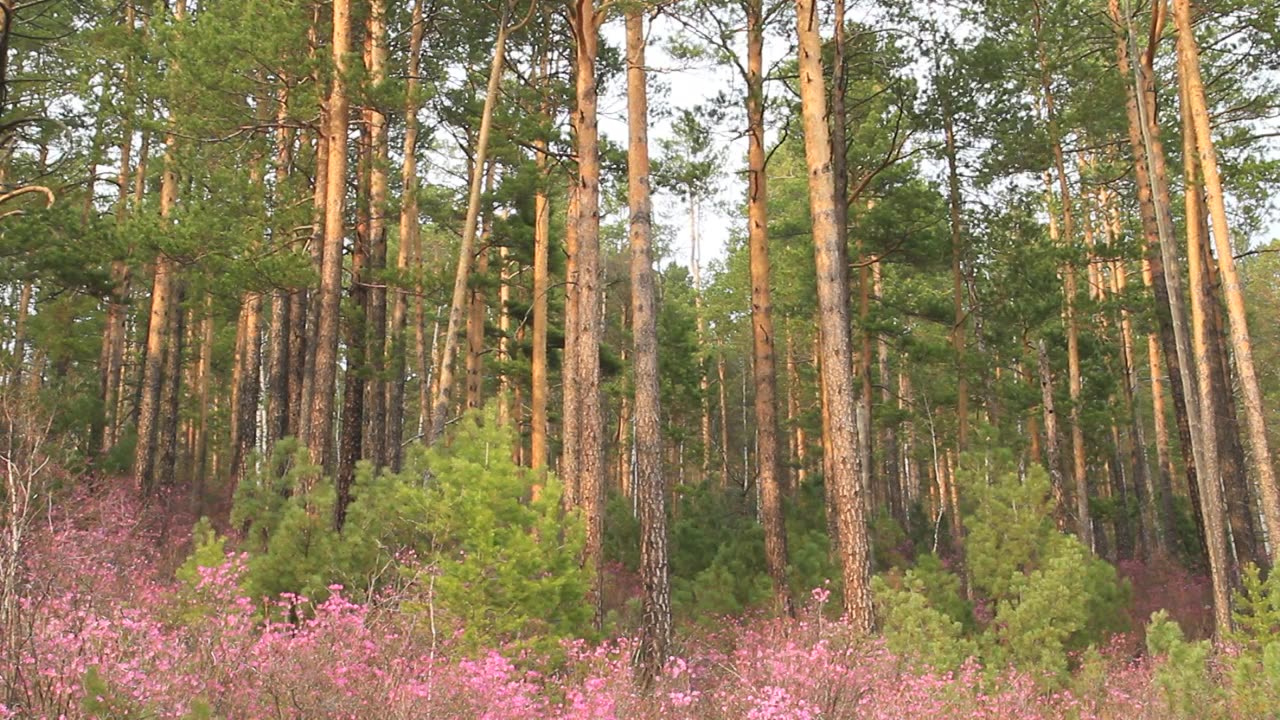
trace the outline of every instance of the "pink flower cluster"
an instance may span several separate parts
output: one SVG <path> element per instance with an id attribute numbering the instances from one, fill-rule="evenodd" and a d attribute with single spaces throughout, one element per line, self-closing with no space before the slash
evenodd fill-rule
<path id="1" fill-rule="evenodd" d="M 814 590 L 810 610 L 802 619 L 741 618 L 726 621 L 717 632 L 683 635 L 663 674 L 649 686 L 638 685 L 631 664 L 635 643 L 625 638 L 602 643 L 568 642 L 560 659 L 508 657 L 498 650 L 468 655 L 434 632 L 430 612 L 390 603 L 353 604 L 336 585 L 323 604 L 294 595 L 276 599 L 272 605 L 246 597 L 238 589 L 246 558 L 233 554 L 219 567 L 202 569 L 194 589 L 171 580 L 179 541 L 147 521 L 148 512 L 118 495 L 84 501 L 89 510 L 53 521 L 30 550 L 27 589 L 19 626 L 0 641 L 0 718 L 92 718 L 87 707 L 111 707 L 111 717 L 179 718 L 200 708 L 219 718 L 414 718 L 502 720 L 702 720 L 894 720 L 902 718 L 963 718 L 968 720 L 1162 718 L 1148 663 L 1130 661 L 1119 646 L 1112 650 L 1100 679 L 1050 694 L 1033 677 L 1013 671 L 993 673 L 971 663 L 954 673 L 920 673 L 876 641 L 860 638 L 844 623 L 821 619 L 829 591 Z"/>

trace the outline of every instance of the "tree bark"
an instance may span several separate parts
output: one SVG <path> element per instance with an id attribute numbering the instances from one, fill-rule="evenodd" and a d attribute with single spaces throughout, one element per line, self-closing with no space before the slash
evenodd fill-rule
<path id="1" fill-rule="evenodd" d="M 578 163 L 576 214 L 570 219 L 576 227 L 575 263 L 569 281 L 570 291 L 574 299 L 567 320 L 566 335 L 575 338 L 574 364 L 565 373 L 566 398 L 572 398 L 574 404 L 565 403 L 564 415 L 576 417 L 577 428 L 571 446 L 569 435 L 565 437 L 565 455 L 573 457 L 573 470 L 586 525 L 585 564 L 592 572 L 593 578 L 589 601 L 596 612 L 597 627 L 603 619 L 601 580 L 603 557 L 603 426 L 600 397 L 600 369 L 598 349 L 601 339 L 599 204 L 600 165 L 597 108 L 598 92 L 595 66 L 599 47 L 599 28 L 605 17 L 591 0 L 572 0 L 570 19 L 575 39 L 575 122 Z"/>
<path id="2" fill-rule="evenodd" d="M 1207 314 L 1209 299 L 1206 295 L 1206 284 L 1200 279 L 1206 271 L 1204 242 L 1201 221 L 1202 208 L 1197 191 L 1186 193 L 1187 261 L 1190 285 L 1194 362 L 1197 374 L 1199 429 L 1197 436 L 1203 444 L 1199 451 L 1200 467 L 1198 473 L 1200 498 L 1208 546 L 1211 577 L 1213 583 L 1216 630 L 1220 637 L 1231 628 L 1229 567 L 1230 559 L 1226 538 L 1227 516 L 1223 497 L 1217 422 L 1210 415 L 1218 406 L 1209 355 L 1209 320 Z M 1188 100 L 1189 83 L 1186 54 L 1179 40 L 1179 88 L 1184 102 Z M 1183 157 L 1187 176 L 1194 179 L 1198 178 L 1195 152 Z M 1188 135 L 1184 140 L 1184 149 L 1189 150 L 1198 139 Z M 1179 14 L 1179 1 L 1175 0 L 1175 14 Z"/>
<path id="3" fill-rule="evenodd" d="M 1246 310 L 1230 237 L 1223 190 L 1200 70 L 1199 49 L 1193 32 L 1190 0 L 1174 0 L 1174 18 L 1178 33 L 1179 74 L 1185 77 L 1183 113 L 1190 114 L 1200 172 L 1212 225 L 1212 232 L 1230 324 L 1230 337 L 1243 403 L 1265 524 L 1271 542 L 1271 559 L 1274 564 L 1280 552 L 1280 525 L 1280 487 L 1278 487 L 1268 439 L 1262 396 L 1254 363 Z"/>
<path id="4" fill-rule="evenodd" d="M 479 244 L 474 275 L 471 284 L 466 330 L 467 353 L 466 357 L 465 408 L 474 409 L 481 407 L 483 400 L 484 361 L 487 315 L 488 310 L 484 285 L 487 281 L 492 247 L 492 212 L 481 209 Z M 485 176 L 484 195 L 489 196 L 493 192 L 496 163 L 489 163 Z"/>
<path id="5" fill-rule="evenodd" d="M 184 347 L 185 311 L 182 305 L 185 294 L 184 282 L 178 279 L 173 290 L 173 305 L 169 311 L 165 354 L 160 403 L 161 408 L 157 446 L 157 457 L 155 465 L 156 485 L 172 488 L 177 486 L 177 472 L 179 451 L 178 440 L 178 429 L 180 413 L 182 367 Z"/>
<path id="6" fill-rule="evenodd" d="M 264 438 L 269 451 L 276 441 L 290 433 L 289 418 L 289 389 L 292 331 L 289 323 L 293 296 L 290 290 L 276 287 L 271 293 L 267 362 L 267 419 Z M 276 154 L 274 164 L 275 185 L 274 212 L 279 216 L 290 201 L 289 181 L 294 133 L 287 125 L 288 113 L 288 88 L 280 91 L 277 117 Z M 283 246 L 285 233 L 289 231 L 277 221 L 273 223 L 273 241 L 279 247 Z"/>
<path id="7" fill-rule="evenodd" d="M 965 355 L 966 313 L 964 307 L 964 288 L 963 261 L 966 250 L 962 220 L 962 201 L 953 118 L 950 109 L 950 99 L 947 95 L 943 118 L 944 122 L 945 151 L 948 170 L 948 199 L 952 248 L 952 268 L 954 320 L 951 336 L 957 377 L 956 384 L 957 448 L 962 452 L 968 447 L 968 394 Z"/>
<path id="8" fill-rule="evenodd" d="M 508 30 L 505 10 L 500 20 L 482 113 L 471 173 L 467 213 L 464 223 L 443 349 L 438 372 L 438 384 L 433 401 L 430 429 L 425 438 L 426 444 L 431 445 L 438 441 L 442 435 L 447 420 L 449 399 L 454 379 L 453 363 L 456 356 L 467 303 L 467 295 L 481 202 L 481 193 L 494 108 L 498 99 L 498 88 L 504 64 L 506 38 Z"/>
<path id="9" fill-rule="evenodd" d="M 306 441 L 314 462 L 332 468 L 333 442 L 333 406 L 336 390 L 343 260 L 344 212 L 346 195 L 349 106 L 347 91 L 348 56 L 351 50 L 351 0 L 333 0 L 332 32 L 333 81 L 327 109 L 327 166 L 325 182 L 324 221 L 320 283 L 314 347 L 310 353 L 314 358 L 313 384 L 309 414 L 309 431 Z"/>
<path id="10" fill-rule="evenodd" d="M 546 185 L 549 179 L 548 141 L 544 138 L 540 138 L 534 142 L 539 183 L 535 192 L 535 216 L 532 290 L 531 391 L 530 466 L 535 469 L 549 467 L 547 434 L 549 385 L 548 372 L 548 295 L 549 291 L 550 203 Z M 547 53 L 545 49 L 540 57 L 539 82 L 544 89 L 549 82 Z M 540 109 L 544 117 L 550 115 L 550 105 L 544 101 Z"/>
<path id="11" fill-rule="evenodd" d="M 1067 331 L 1069 396 L 1071 403 L 1069 418 L 1071 427 L 1074 491 L 1076 503 L 1077 534 L 1084 545 L 1092 550 L 1094 545 L 1092 522 L 1089 505 L 1088 471 L 1083 426 L 1081 419 L 1082 392 L 1077 311 L 1078 292 L 1076 270 L 1073 260 L 1068 259 L 1062 268 L 1065 299 L 1065 322 Z M 1047 55 L 1043 40 L 1037 40 L 1041 73 L 1041 87 L 1058 183 L 1062 222 L 1062 242 L 1069 248 L 1074 247 L 1075 233 L 1072 195 L 1063 152 Z M 1037 37 L 1040 37 L 1041 19 L 1037 10 L 1035 21 Z M 1053 222 L 1050 223 L 1050 234 L 1055 235 Z M 1059 238 L 1053 237 L 1055 245 Z"/>
<path id="12" fill-rule="evenodd" d="M 1046 460 L 1050 476 L 1055 522 L 1060 531 L 1066 528 L 1066 508 L 1065 483 L 1062 473 L 1062 465 L 1058 439 L 1057 413 L 1054 399 L 1051 368 L 1046 341 L 1041 337 L 1036 344 L 1037 363 L 1044 423 Z"/>
<path id="13" fill-rule="evenodd" d="M 650 682 L 663 670 L 671 634 L 671 618 L 666 515 L 666 489 L 663 476 L 655 278 L 652 263 L 651 216 L 644 26 L 640 10 L 631 10 L 626 17 L 626 36 L 629 140 L 628 153 L 631 259 L 630 264 L 635 386 L 636 495 L 640 525 L 640 569 L 644 592 L 637 664 L 643 681 Z"/>
<path id="14" fill-rule="evenodd" d="M 418 268 L 411 265 L 420 237 L 418 205 L 417 144 L 419 125 L 417 116 L 421 103 L 419 96 L 422 46 L 424 37 L 423 0 L 415 0 L 412 11 L 405 106 L 405 125 L 403 145 L 402 188 L 398 228 L 399 242 L 396 267 L 401 285 L 395 291 L 391 314 L 391 329 L 387 344 L 390 366 L 390 378 L 387 386 L 385 451 L 385 464 L 395 471 L 400 471 L 403 456 L 402 447 L 404 433 L 407 369 L 407 339 L 406 330 L 409 314 L 409 293 L 405 286 L 409 272 Z"/>
<path id="15" fill-rule="evenodd" d="M 173 311 L 172 304 L 174 266 L 171 259 L 160 253 L 154 263 L 150 310 L 142 370 L 141 395 L 138 405 L 137 440 L 133 469 L 136 480 L 145 497 L 151 495 L 156 488 L 156 473 L 158 438 L 161 409 L 161 392 L 164 370 L 164 355 L 170 315 Z M 164 167 L 161 178 L 160 201 L 160 216 L 166 223 L 176 200 L 177 188 L 175 149 L 177 140 L 173 130 L 174 120 L 171 116 L 169 124 L 171 128 L 165 139 Z M 181 20 L 185 14 L 186 0 L 177 0 L 174 9 L 174 20 Z"/>
<path id="16" fill-rule="evenodd" d="M 376 102 L 368 108 L 369 132 L 372 145 L 370 166 L 368 251 L 369 269 L 366 292 L 368 333 L 361 340 L 365 342 L 369 376 L 367 381 L 365 417 L 367 446 L 362 454 L 377 467 L 389 465 L 387 426 L 387 382 L 386 378 L 387 310 L 386 270 L 388 249 L 386 224 L 389 158 L 387 117 Z M 368 62 L 369 80 L 376 90 L 386 81 L 387 45 L 387 0 L 370 0 L 367 33 L 369 47 Z"/>
<path id="17" fill-rule="evenodd" d="M 831 431 L 831 475 L 827 481 L 833 483 L 838 506 L 839 544 L 846 614 L 854 627 L 869 633 L 875 625 L 870 590 L 871 561 L 865 505 L 858 475 L 857 441 L 854 432 L 854 386 L 847 300 L 847 269 L 843 266 L 839 228 L 840 205 L 835 193 L 832 146 L 826 120 L 826 102 L 817 10 L 815 0 L 797 0 L 798 64 L 815 253 L 823 362 L 822 370 L 828 411 L 824 419 Z"/>
<path id="18" fill-rule="evenodd" d="M 239 358 L 238 385 L 233 411 L 235 418 L 231 452 L 231 488 L 243 478 L 248 470 L 248 461 L 257 445 L 257 413 L 260 399 L 261 343 L 261 316 L 262 298 L 260 293 L 249 292 L 242 299 L 240 323 L 243 329 L 243 340 L 242 351 Z"/>
<path id="19" fill-rule="evenodd" d="M 748 159 L 748 222 L 753 350 L 754 409 L 756 426 L 758 486 L 760 490 L 760 517 L 764 529 L 766 567 L 773 585 L 775 601 L 779 609 L 791 616 L 794 612 L 787 575 L 788 551 L 782 499 L 784 482 L 779 451 L 779 431 L 777 419 L 777 384 L 770 280 L 771 268 L 769 249 L 767 205 L 767 152 L 765 147 L 763 39 L 764 35 L 764 9 L 762 0 L 749 0 L 746 4 L 748 53 L 747 113 L 749 146 Z"/>

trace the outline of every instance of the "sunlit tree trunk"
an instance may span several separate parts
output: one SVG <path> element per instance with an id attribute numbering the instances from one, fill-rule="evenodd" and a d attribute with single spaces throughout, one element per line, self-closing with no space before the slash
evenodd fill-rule
<path id="1" fill-rule="evenodd" d="M 1210 354 L 1210 330 L 1208 286 L 1202 279 L 1202 274 L 1207 272 L 1204 245 L 1207 241 L 1201 224 L 1203 208 L 1198 191 L 1186 193 L 1187 264 L 1190 286 L 1192 343 L 1198 388 L 1199 430 L 1197 434 L 1202 443 L 1199 453 L 1198 483 L 1213 586 L 1216 632 L 1220 636 L 1231 629 L 1230 600 L 1230 556 L 1227 544 L 1227 516 L 1222 490 L 1222 482 L 1218 438 L 1219 427 L 1212 413 L 1217 407 Z M 1179 60 L 1179 88 L 1183 101 L 1187 101 L 1188 83 L 1185 54 L 1180 47 Z M 1188 176 L 1197 179 L 1196 153 L 1189 153 L 1184 159 Z M 1184 149 L 1190 150 L 1195 138 L 1184 138 Z"/>
<path id="2" fill-rule="evenodd" d="M 671 618 L 666 515 L 666 488 L 663 476 L 657 332 L 656 290 L 652 259 L 650 180 L 649 175 L 647 89 L 643 18 L 640 10 L 631 10 L 626 17 L 626 32 L 629 142 L 628 153 L 631 257 L 630 261 L 635 390 L 636 496 L 640 525 L 640 569 L 644 592 L 637 664 L 643 679 L 651 682 L 663 669 L 671 634 Z"/>
<path id="3" fill-rule="evenodd" d="M 757 434 L 757 460 L 761 523 L 764 529 L 766 567 L 773 583 L 775 599 L 779 608 L 789 614 L 794 613 L 787 578 L 788 550 L 782 503 L 783 488 L 777 416 L 777 384 L 774 340 L 775 334 L 772 309 L 767 204 L 767 184 L 764 109 L 764 69 L 763 54 L 764 12 L 762 0 L 750 0 L 747 4 L 748 66 L 747 106 L 749 150 L 748 155 L 748 227 L 750 263 L 753 352 L 754 409 Z"/>
<path id="4" fill-rule="evenodd" d="M 1126 412 L 1129 418 L 1129 433 L 1133 451 L 1132 462 L 1135 469 L 1136 481 L 1141 493 L 1141 514 L 1145 545 L 1149 550 L 1164 554 L 1168 553 L 1168 528 L 1162 524 L 1156 501 L 1159 490 L 1152 478 L 1148 457 L 1145 429 L 1138 414 L 1138 381 L 1137 350 L 1134 339 L 1133 324 L 1126 298 L 1128 275 L 1124 260 L 1118 259 L 1111 262 L 1111 275 L 1112 291 L 1120 300 L 1120 324 Z M 1107 214 L 1108 232 L 1112 244 L 1120 243 L 1122 237 L 1121 217 L 1113 195 L 1107 192 L 1103 197 L 1103 207 Z"/>
<path id="5" fill-rule="evenodd" d="M 133 468 L 135 478 L 144 495 L 149 495 L 155 490 L 158 438 L 161 412 L 161 391 L 164 369 L 164 354 L 170 317 L 173 312 L 173 274 L 176 270 L 171 259 L 161 253 L 155 259 L 153 273 L 149 319 L 144 351 L 140 399 L 138 405 L 137 438 Z M 177 187 L 175 147 L 177 140 L 172 128 L 174 122 L 171 116 L 170 123 L 171 129 L 165 140 L 164 168 L 161 179 L 160 200 L 160 214 L 163 221 L 168 220 L 176 199 Z M 174 19 L 180 22 L 185 15 L 186 0 L 177 0 L 173 10 Z"/>
<path id="6" fill-rule="evenodd" d="M 1077 534 L 1086 547 L 1093 549 L 1093 528 L 1089 504 L 1088 470 L 1083 427 L 1081 417 L 1082 391 L 1077 310 L 1078 297 L 1077 278 L 1074 260 L 1068 259 L 1062 267 L 1065 299 L 1065 321 L 1067 336 L 1069 398 L 1071 402 L 1069 415 L 1072 449 L 1074 490 Z M 1075 242 L 1075 232 L 1072 195 L 1063 152 L 1045 49 L 1042 41 L 1039 48 L 1041 69 L 1041 85 L 1058 183 L 1062 229 L 1061 242 L 1071 249 Z M 1051 236 L 1056 235 L 1052 221 L 1050 227 Z M 1059 237 L 1050 237 L 1055 246 L 1059 241 Z M 1038 33 L 1040 20 L 1038 14 L 1036 20 Z"/>
<path id="7" fill-rule="evenodd" d="M 344 213 L 346 196 L 349 105 L 347 91 L 348 57 L 351 51 L 351 0 L 333 0 L 332 55 L 334 66 L 332 86 L 328 102 L 326 136 L 327 142 L 322 254 L 314 344 L 309 350 L 313 359 L 313 380 L 306 441 L 314 461 L 331 468 L 333 443 L 333 405 L 337 390 L 337 370 L 343 261 Z"/>
<path id="8" fill-rule="evenodd" d="M 546 185 L 549 179 L 548 141 L 544 138 L 540 138 L 534 142 L 538 177 L 538 182 L 534 200 L 535 211 L 532 291 L 531 390 L 530 466 L 536 469 L 549 467 L 547 439 L 549 389 L 548 366 L 548 317 L 550 222 L 551 209 Z M 549 82 L 547 50 L 543 50 L 539 63 L 539 83 L 544 86 Z M 544 102 L 539 109 L 545 116 L 550 114 L 550 105 Z"/>
<path id="9" fill-rule="evenodd" d="M 1230 325 L 1230 339 L 1242 397 L 1257 481 L 1260 492 L 1263 516 L 1271 542 L 1271 557 L 1274 563 L 1280 550 L 1280 506 L 1280 488 L 1277 484 L 1267 433 L 1262 396 L 1254 363 L 1245 305 L 1230 238 L 1224 194 L 1200 70 L 1199 50 L 1194 34 L 1189 0 L 1174 0 L 1174 17 L 1178 38 L 1179 74 L 1184 84 L 1182 112 L 1190 115 L 1200 172 L 1212 226 L 1212 232 Z"/>
<path id="10" fill-rule="evenodd" d="M 248 469 L 248 461 L 257 444 L 257 414 L 260 398 L 259 378 L 261 366 L 261 318 L 262 298 L 260 293 L 252 292 L 245 295 L 241 302 L 242 351 L 239 358 L 240 368 L 238 372 L 239 384 L 236 393 L 236 400 L 232 411 L 235 415 L 234 429 L 231 449 L 231 474 L 232 486 L 244 476 Z"/>
<path id="11" fill-rule="evenodd" d="M 790 430 L 790 458 L 793 476 L 792 487 L 797 488 L 806 482 L 808 470 L 807 445 L 808 441 L 801 417 L 800 404 L 801 381 L 795 354 L 795 342 L 789 327 L 786 340 L 787 402 L 787 423 Z"/>
<path id="12" fill-rule="evenodd" d="M 831 476 L 826 480 L 835 486 L 839 525 L 839 546 L 846 612 L 853 627 L 868 632 L 875 626 L 870 591 L 870 550 L 863 492 L 858 479 L 857 443 L 854 431 L 854 387 L 846 286 L 847 282 L 838 223 L 842 199 L 836 197 L 832 163 L 832 147 L 828 128 L 818 15 L 815 0 L 797 0 L 798 72 L 804 126 L 821 329 L 822 371 L 828 403 L 824 421 L 829 425 L 831 438 Z"/>

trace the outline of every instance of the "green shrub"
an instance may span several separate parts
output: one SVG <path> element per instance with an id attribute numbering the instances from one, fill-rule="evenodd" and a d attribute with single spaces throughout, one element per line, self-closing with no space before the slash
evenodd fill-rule
<path id="1" fill-rule="evenodd" d="M 1208 711 L 1220 694 L 1218 687 L 1210 681 L 1207 664 L 1211 651 L 1210 641 L 1187 642 L 1180 627 L 1163 610 L 1153 614 L 1146 630 L 1146 641 L 1149 654 L 1158 660 L 1154 678 L 1171 712 L 1178 718 L 1201 718 L 1209 716 Z"/>
<path id="2" fill-rule="evenodd" d="M 553 649 L 560 639 L 585 630 L 593 614 L 584 601 L 590 578 L 580 565 L 584 539 L 581 520 L 560 510 L 561 486 L 552 475 L 543 479 L 540 497 L 532 499 L 535 474 L 512 461 L 512 429 L 498 424 L 493 407 L 463 416 L 437 448 L 410 447 L 401 472 L 375 473 L 369 463 L 359 463 L 343 530 L 333 529 L 334 486 L 294 441 L 281 441 L 263 473 L 244 479 L 237 490 L 232 523 L 244 532 L 243 548 L 250 553 L 245 586 L 253 597 L 294 593 L 318 602 L 338 583 L 355 600 L 371 600 L 388 588 L 412 584 L 427 590 L 416 606 L 434 611 L 439 622 L 459 631 L 464 644 L 474 647 L 505 644 L 515 650 L 534 644 Z M 191 574 L 216 543 L 205 542 L 189 562 Z"/>
<path id="3" fill-rule="evenodd" d="M 1123 630 L 1130 590 L 1108 563 L 1091 555 L 1075 537 L 1061 533 L 1054 527 L 1048 477 L 1041 467 L 1032 467 L 1022 479 L 1009 454 L 997 452 L 980 457 L 965 455 L 956 477 L 963 491 L 966 533 L 966 564 L 972 597 L 983 610 L 976 614 L 965 599 L 961 579 L 946 570 L 937 558 L 925 555 L 897 581 L 893 573 L 876 584 L 877 604 L 888 643 L 936 668 L 953 667 L 975 652 L 990 667 L 999 669 L 1011 664 L 1052 677 L 1063 677 L 1073 654 L 1103 640 L 1108 634 Z"/>
<path id="4" fill-rule="evenodd" d="M 1242 588 L 1235 598 L 1234 629 L 1225 639 L 1237 649 L 1230 661 L 1232 692 L 1236 712 L 1245 717 L 1265 717 L 1280 712 L 1280 574 L 1273 569 L 1265 580 L 1257 567 L 1251 564 L 1244 569 L 1242 580 Z"/>

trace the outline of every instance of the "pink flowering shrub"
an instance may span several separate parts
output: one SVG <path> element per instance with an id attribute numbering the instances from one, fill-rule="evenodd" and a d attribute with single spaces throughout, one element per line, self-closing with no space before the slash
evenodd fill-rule
<path id="1" fill-rule="evenodd" d="M 201 559 L 173 572 L 183 544 L 171 520 L 168 531 L 153 517 L 165 507 L 142 508 L 126 493 L 106 493 L 62 505 L 75 510 L 45 521 L 32 546 L 20 631 L 0 638 L 0 718 L 358 718 L 470 720 L 886 720 L 904 718 L 1135 720 L 1168 717 L 1180 701 L 1165 688 L 1172 676 L 1163 659 L 1133 658 L 1132 643 L 1117 642 L 1079 657 L 1072 682 L 1051 692 L 1031 673 L 964 663 L 952 671 L 924 671 L 877 639 L 866 639 L 822 612 L 831 592 L 818 587 L 801 619 L 727 618 L 681 635 L 663 674 L 647 686 L 639 685 L 631 666 L 635 643 L 626 637 L 599 643 L 571 639 L 551 658 L 512 646 L 474 650 L 455 628 L 436 622 L 439 599 L 423 586 L 355 603 L 341 586 L 329 587 L 322 602 L 289 593 L 268 602 L 250 597 L 243 590 L 248 558 L 236 552 L 196 552 Z M 1220 696 L 1215 707 L 1231 708 Z"/>

